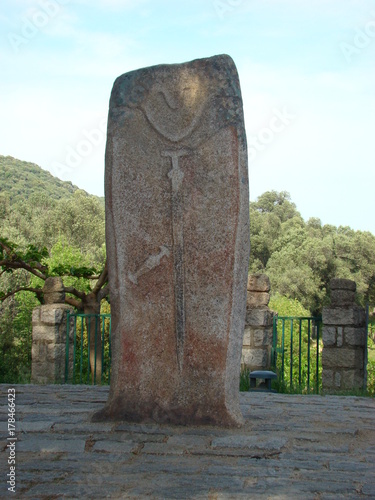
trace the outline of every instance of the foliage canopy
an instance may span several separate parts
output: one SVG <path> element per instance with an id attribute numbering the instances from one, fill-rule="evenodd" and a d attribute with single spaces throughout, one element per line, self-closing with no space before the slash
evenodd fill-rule
<path id="1" fill-rule="evenodd" d="M 86 193 L 70 183 L 59 180 L 33 163 L 25 162 L 10 157 L 0 156 L 0 267 L 3 263 L 0 273 L 0 365 L 7 368 L 13 382 L 26 381 L 30 366 L 31 332 L 31 310 L 43 299 L 41 288 L 47 276 L 62 276 L 70 303 L 77 307 L 82 306 L 82 297 L 89 297 L 106 268 L 104 200 Z M 329 301 L 329 282 L 334 277 L 349 278 L 357 282 L 357 299 L 360 304 L 375 304 L 375 236 L 368 232 L 355 231 L 348 227 L 325 225 L 316 217 L 305 222 L 287 192 L 267 191 L 250 203 L 251 254 L 249 269 L 251 273 L 264 272 L 270 277 L 274 303 L 282 308 L 284 299 L 316 316 Z M 0 369 L 0 382 L 7 379 Z"/>
<path id="2" fill-rule="evenodd" d="M 297 300 L 314 315 L 318 315 L 329 300 L 330 293 L 329 284 L 332 278 L 348 278 L 357 282 L 357 301 L 363 305 L 367 302 L 375 304 L 375 236 L 368 232 L 355 231 L 348 227 L 323 225 L 319 219 L 312 218 L 305 222 L 286 192 L 278 193 L 274 191 L 262 194 L 256 202 L 250 202 L 251 258 L 249 268 L 251 273 L 264 272 L 270 277 L 272 292 Z"/>

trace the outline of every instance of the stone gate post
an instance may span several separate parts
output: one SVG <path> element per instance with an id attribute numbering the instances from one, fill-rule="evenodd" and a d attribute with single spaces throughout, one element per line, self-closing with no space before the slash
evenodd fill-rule
<path id="1" fill-rule="evenodd" d="M 323 368 L 322 379 L 323 391 L 335 391 L 355 389 L 362 389 L 364 385 L 365 366 L 366 330 L 365 310 L 354 303 L 356 287 L 356 282 L 345 279 L 332 279 L 330 284 L 331 292 L 331 306 L 323 308 L 323 343 L 322 364 Z"/>
<path id="2" fill-rule="evenodd" d="M 66 323 L 68 312 L 73 312 L 73 308 L 64 304 L 65 296 L 63 283 L 61 277 L 51 277 L 46 280 L 43 288 L 45 304 L 37 307 L 33 310 L 32 321 L 32 366 L 31 383 L 40 384 L 46 384 L 63 383 L 65 378 L 65 356 L 67 328 Z"/>
<path id="3" fill-rule="evenodd" d="M 247 300 L 245 330 L 244 334 L 241 365 L 251 370 L 271 370 L 271 354 L 273 335 L 273 312 L 269 309 L 268 305 L 270 298 L 270 282 L 268 276 L 264 274 L 258 275 L 250 275 L 248 279 L 247 290 Z"/>

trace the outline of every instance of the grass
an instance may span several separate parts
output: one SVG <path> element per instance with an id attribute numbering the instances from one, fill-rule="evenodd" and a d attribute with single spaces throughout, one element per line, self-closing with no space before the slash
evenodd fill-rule
<path id="1" fill-rule="evenodd" d="M 249 377 L 250 371 L 248 368 L 241 368 L 240 375 L 240 392 L 245 392 L 249 391 L 250 387 L 250 381 Z"/>

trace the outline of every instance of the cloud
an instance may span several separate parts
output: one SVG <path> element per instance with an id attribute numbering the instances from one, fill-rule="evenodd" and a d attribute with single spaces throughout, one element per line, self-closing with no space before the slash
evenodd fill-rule
<path id="1" fill-rule="evenodd" d="M 150 0 L 74 0 L 81 5 L 90 6 L 90 8 L 107 9 L 117 10 L 132 9 L 137 8 L 150 2 Z"/>

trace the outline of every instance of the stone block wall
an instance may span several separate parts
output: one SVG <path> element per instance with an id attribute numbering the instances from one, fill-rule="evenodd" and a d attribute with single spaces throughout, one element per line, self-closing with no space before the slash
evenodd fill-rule
<path id="1" fill-rule="evenodd" d="M 250 275 L 248 279 L 247 292 L 247 309 L 242 354 L 241 366 L 247 368 L 251 371 L 258 370 L 269 370 L 271 366 L 271 354 L 273 335 L 273 317 L 274 313 L 269 309 L 268 305 L 270 298 L 270 282 L 268 276 L 262 274 L 260 275 Z"/>
<path id="2" fill-rule="evenodd" d="M 323 308 L 323 345 L 322 364 L 323 368 L 322 379 L 323 390 L 327 392 L 355 389 L 362 389 L 364 385 L 365 370 L 366 326 L 365 310 L 354 303 L 355 297 L 356 285 L 354 281 L 343 279 L 333 279 L 330 284 L 331 290 L 331 306 Z"/>
<path id="3" fill-rule="evenodd" d="M 63 292 L 63 286 L 61 278 L 48 278 L 43 289 L 45 304 L 35 308 L 32 317 L 32 366 L 31 383 L 44 384 L 63 383 L 65 379 L 65 359 L 67 326 L 67 312 L 73 313 L 73 308 L 64 304 L 65 295 Z M 56 303 L 53 301 L 61 301 Z"/>

